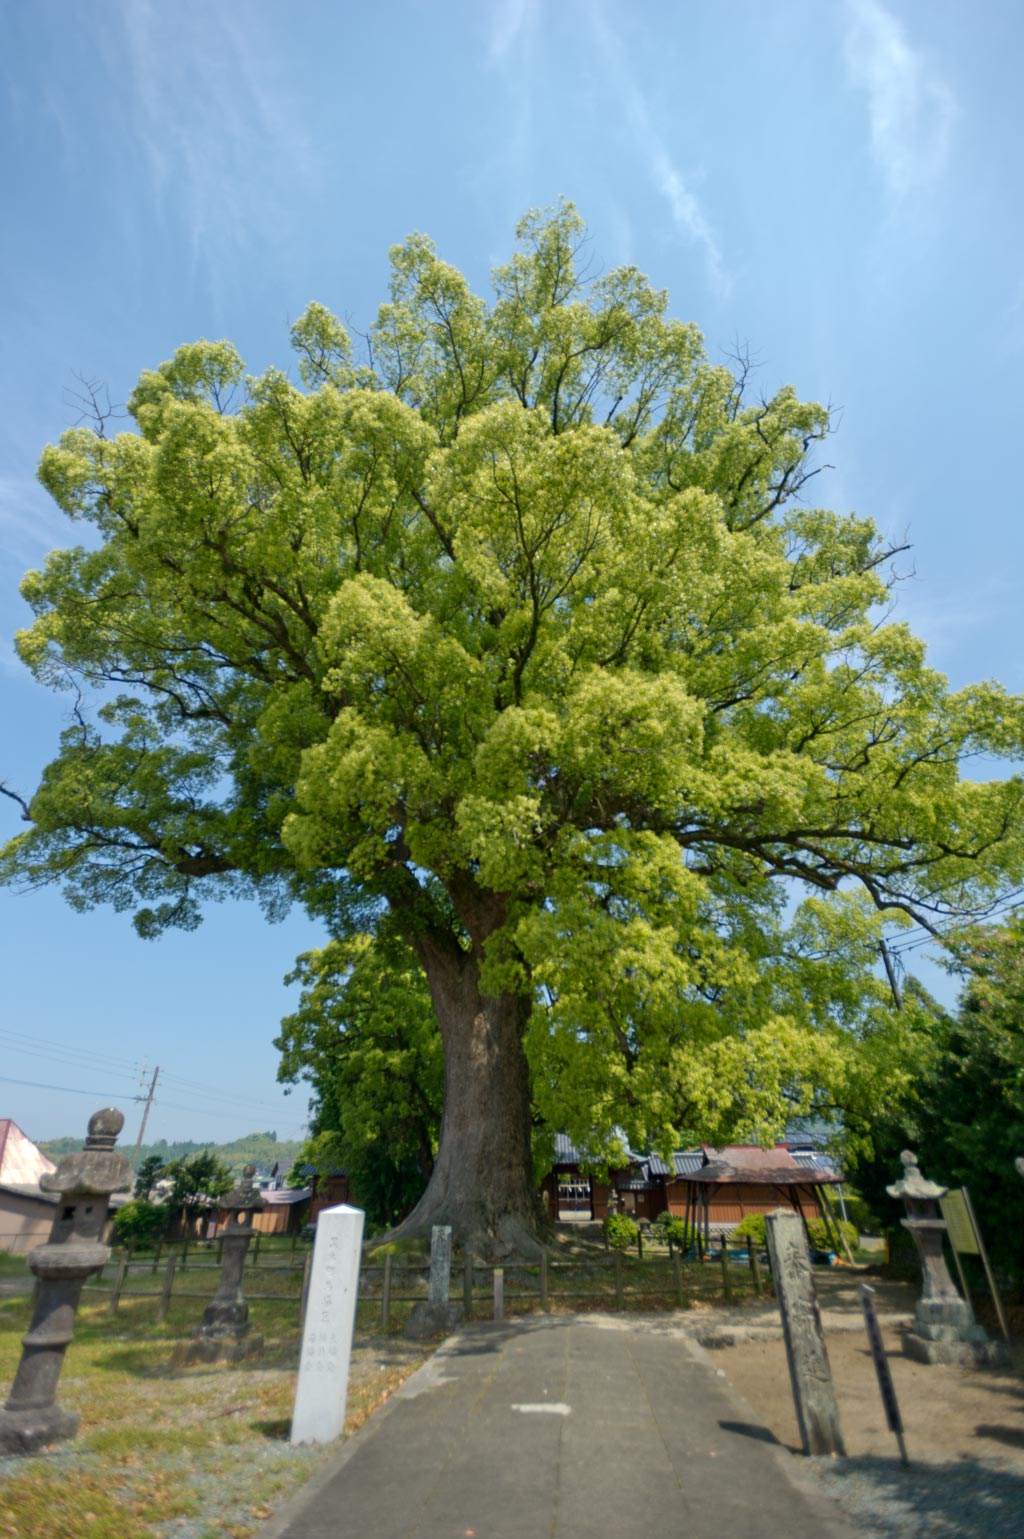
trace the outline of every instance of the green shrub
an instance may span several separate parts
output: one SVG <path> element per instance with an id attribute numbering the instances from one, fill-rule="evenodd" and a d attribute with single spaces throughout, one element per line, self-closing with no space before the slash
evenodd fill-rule
<path id="1" fill-rule="evenodd" d="M 670 1240 L 682 1248 L 686 1248 L 692 1237 L 684 1220 L 672 1214 L 667 1209 L 659 1214 L 652 1227 L 655 1234 L 664 1241 Z"/>
<path id="2" fill-rule="evenodd" d="M 635 1246 L 638 1234 L 638 1229 L 634 1220 L 627 1215 L 615 1213 L 607 1215 L 604 1226 L 608 1243 L 611 1248 L 622 1250 Z"/>
<path id="3" fill-rule="evenodd" d="M 167 1206 L 148 1202 L 142 1199 L 133 1199 L 125 1204 L 114 1214 L 112 1222 L 117 1241 L 122 1245 L 137 1249 L 155 1246 L 166 1234 L 171 1213 Z"/>
<path id="4" fill-rule="evenodd" d="M 822 1251 L 835 1251 L 835 1242 L 821 1218 L 808 1220 L 808 1229 L 812 1248 Z M 832 1227 L 841 1232 L 851 1250 L 857 1246 L 860 1240 L 854 1223 L 844 1222 L 835 1215 L 832 1219 Z"/>
<path id="5" fill-rule="evenodd" d="M 762 1248 L 766 1246 L 766 1233 L 765 1214 L 748 1214 L 734 1229 L 732 1235 L 733 1240 L 740 1241 L 745 1241 L 749 1236 L 757 1246 Z"/>

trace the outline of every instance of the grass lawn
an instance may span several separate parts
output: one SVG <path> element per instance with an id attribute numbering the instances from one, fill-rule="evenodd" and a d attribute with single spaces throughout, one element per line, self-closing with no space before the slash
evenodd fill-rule
<path id="1" fill-rule="evenodd" d="M 0 1459 L 0 1536 L 4 1539 L 202 1539 L 247 1539 L 331 1452 L 329 1448 L 294 1448 L 287 1442 L 298 1350 L 298 1309 L 294 1303 L 251 1303 L 252 1328 L 265 1336 L 264 1355 L 251 1364 L 171 1368 L 174 1344 L 189 1337 L 202 1312 L 202 1299 L 174 1298 L 165 1323 L 156 1322 L 156 1300 L 134 1297 L 127 1289 L 116 1316 L 98 1294 L 86 1293 L 59 1387 L 59 1403 L 83 1416 L 78 1438 L 37 1459 Z M 426 1351 L 399 1338 L 382 1338 L 364 1331 L 357 1335 L 348 1401 L 347 1430 L 352 1432 L 424 1359 Z M 0 1383 L 5 1393 L 15 1370 L 29 1316 L 29 1297 L 0 1299 Z M 197 1275 L 210 1292 L 216 1274 Z M 254 1295 L 264 1279 L 252 1278 Z"/>

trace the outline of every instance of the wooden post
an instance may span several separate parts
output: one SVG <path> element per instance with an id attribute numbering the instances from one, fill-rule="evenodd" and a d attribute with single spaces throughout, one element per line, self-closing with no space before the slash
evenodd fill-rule
<path id="1" fill-rule="evenodd" d="M 186 1228 L 183 1240 L 181 1259 L 181 1266 L 183 1270 L 187 1268 L 187 1258 L 189 1246 L 189 1236 L 187 1228 Z"/>
<path id="2" fill-rule="evenodd" d="M 251 1253 L 252 1265 L 258 1264 L 259 1258 L 262 1235 L 262 1231 L 256 1230 Z"/>
<path id="3" fill-rule="evenodd" d="M 720 1236 L 720 1254 L 722 1274 L 724 1302 L 728 1307 L 732 1302 L 732 1282 L 729 1267 L 729 1261 L 727 1249 L 726 1237 L 723 1232 Z"/>
<path id="4" fill-rule="evenodd" d="M 502 1321 L 504 1317 L 504 1268 L 496 1267 L 493 1273 L 493 1317 L 495 1321 Z"/>
<path id="5" fill-rule="evenodd" d="M 753 1280 L 754 1293 L 756 1298 L 762 1298 L 762 1286 L 759 1261 L 756 1243 L 752 1235 L 747 1235 L 747 1242 L 748 1258 Z"/>
<path id="6" fill-rule="evenodd" d="M 299 1329 L 300 1341 L 303 1333 L 307 1309 L 310 1283 L 313 1249 L 312 1244 L 306 1254 L 304 1264 L 300 1308 Z"/>
<path id="7" fill-rule="evenodd" d="M 113 1283 L 112 1292 L 108 1307 L 108 1311 L 111 1315 L 117 1312 L 130 1256 L 130 1250 L 127 1249 L 121 1253 Z"/>
<path id="8" fill-rule="evenodd" d="M 671 1256 L 676 1302 L 678 1307 L 682 1307 L 684 1302 L 681 1263 L 678 1251 L 672 1250 Z"/>
<path id="9" fill-rule="evenodd" d="M 393 1258 L 391 1253 L 387 1253 L 384 1258 L 384 1269 L 381 1300 L 381 1331 L 386 1333 L 389 1327 L 389 1323 L 391 1296 L 392 1266 Z"/>
<path id="10" fill-rule="evenodd" d="M 766 1230 L 776 1292 L 779 1302 L 793 1393 L 804 1453 L 808 1455 L 845 1455 L 830 1367 L 814 1285 L 809 1251 L 800 1215 L 784 1208 L 766 1216 Z"/>
<path id="11" fill-rule="evenodd" d="M 473 1256 L 469 1250 L 465 1250 L 463 1256 L 463 1302 L 464 1318 L 470 1321 L 473 1317 Z"/>
<path id="12" fill-rule="evenodd" d="M 158 1319 L 161 1323 L 166 1320 L 172 1294 L 174 1277 L 176 1265 L 176 1258 L 172 1250 L 166 1265 L 158 1312 Z"/>
<path id="13" fill-rule="evenodd" d="M 217 1240 L 217 1260 L 218 1264 L 221 1264 L 223 1260 L 224 1237 L 222 1232 Z"/>
<path id="14" fill-rule="evenodd" d="M 641 1262 L 643 1259 L 643 1237 L 642 1232 L 638 1225 L 637 1232 L 637 1242 L 638 1258 Z"/>
<path id="15" fill-rule="evenodd" d="M 978 1245 L 979 1252 L 987 1278 L 995 1309 L 1002 1333 L 1008 1343 L 1011 1338 L 998 1290 L 993 1276 L 984 1244 L 971 1202 L 968 1189 L 964 1186 L 963 1193 L 965 1202 Z"/>
<path id="16" fill-rule="evenodd" d="M 613 1258 L 616 1304 L 621 1309 L 624 1305 L 624 1296 L 622 1266 L 622 1255 L 620 1251 L 616 1249 Z"/>
<path id="17" fill-rule="evenodd" d="M 540 1272 L 540 1302 L 542 1310 L 547 1310 L 549 1303 L 548 1256 L 546 1250 L 541 1253 Z"/>
<path id="18" fill-rule="evenodd" d="M 154 1250 L 154 1254 L 152 1270 L 154 1274 L 158 1268 L 163 1244 L 163 1240 L 158 1240 L 155 1245 Z"/>

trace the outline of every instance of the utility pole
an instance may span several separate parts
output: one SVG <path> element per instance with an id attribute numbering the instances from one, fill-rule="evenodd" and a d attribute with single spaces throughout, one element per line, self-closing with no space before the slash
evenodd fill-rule
<path id="1" fill-rule="evenodd" d="M 136 1170 L 139 1153 L 142 1143 L 147 1122 L 153 1100 L 160 1067 L 156 1066 L 153 1072 L 149 1087 L 140 1127 L 130 1164 L 133 1176 Z"/>

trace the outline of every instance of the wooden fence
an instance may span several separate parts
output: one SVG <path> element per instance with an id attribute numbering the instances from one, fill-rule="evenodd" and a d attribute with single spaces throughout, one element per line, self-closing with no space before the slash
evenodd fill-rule
<path id="1" fill-rule="evenodd" d="M 537 1262 L 496 1266 L 467 1255 L 453 1268 L 450 1297 L 462 1303 L 466 1318 L 504 1318 L 506 1307 L 547 1310 L 552 1308 L 644 1306 L 645 1301 L 681 1307 L 709 1288 L 719 1292 L 727 1305 L 741 1292 L 751 1291 L 759 1299 L 765 1290 L 759 1254 L 749 1243 L 745 1255 L 721 1245 L 717 1255 L 691 1261 L 673 1247 L 659 1253 L 649 1246 L 636 1257 L 615 1250 L 600 1256 L 555 1258 L 544 1252 Z M 85 1291 L 107 1295 L 109 1312 L 116 1313 L 124 1299 L 157 1299 L 157 1319 L 165 1321 L 172 1299 L 211 1300 L 220 1272 L 216 1241 L 199 1253 L 187 1243 L 138 1256 L 127 1248 L 111 1258 L 109 1279 L 101 1272 Z M 359 1305 L 364 1323 L 378 1315 L 381 1331 L 391 1329 L 393 1305 L 415 1304 L 427 1298 L 429 1271 L 426 1261 L 403 1262 L 388 1254 L 381 1263 L 366 1263 L 361 1267 Z M 257 1237 L 247 1255 L 245 1294 L 251 1305 L 269 1302 L 293 1304 L 304 1315 L 312 1247 L 283 1259 L 261 1259 Z M 293 1278 L 296 1285 L 289 1291 L 274 1291 L 275 1273 Z M 155 1286 L 138 1286 L 138 1281 L 151 1278 Z M 277 1248 L 269 1253 L 277 1258 L 287 1254 Z"/>

